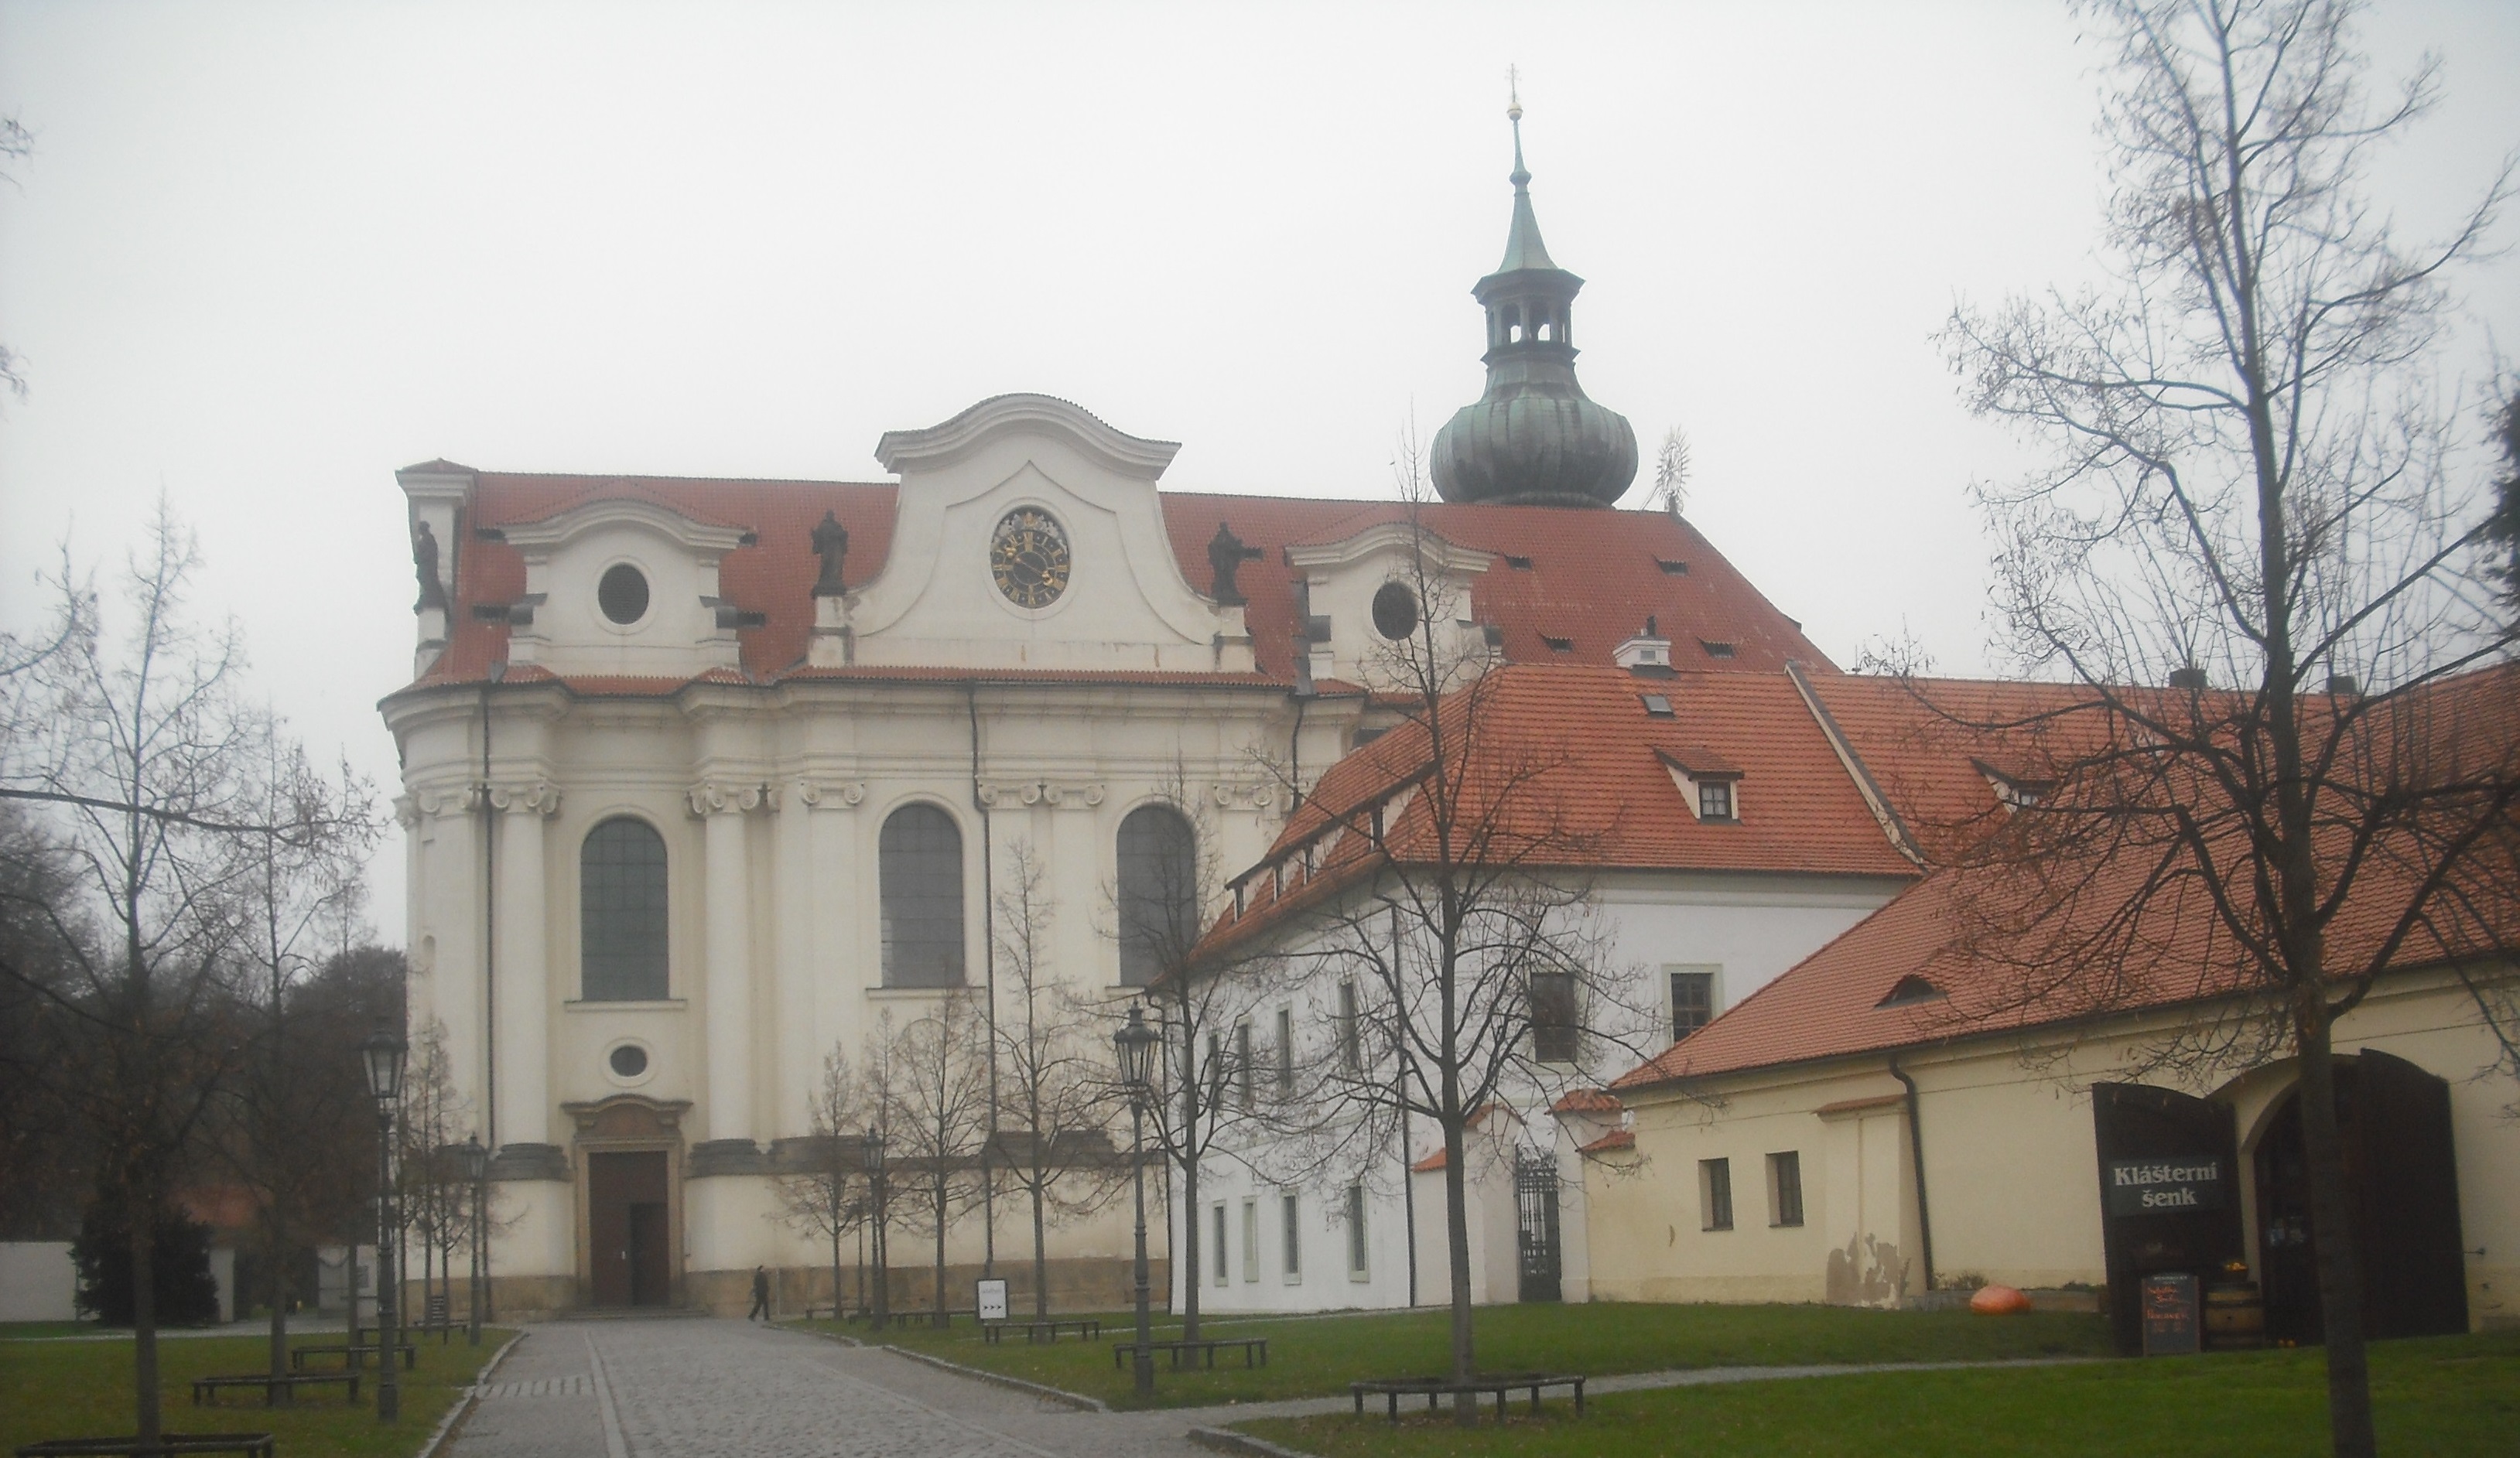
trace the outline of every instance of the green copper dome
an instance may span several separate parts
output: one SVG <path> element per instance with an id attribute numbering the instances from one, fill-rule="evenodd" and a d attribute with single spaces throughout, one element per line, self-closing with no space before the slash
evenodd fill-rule
<path id="1" fill-rule="evenodd" d="M 1634 430 L 1623 417 L 1589 400 L 1575 377 L 1570 306 L 1584 280 L 1554 265 L 1542 240 L 1528 191 L 1529 175 L 1522 161 L 1518 107 L 1508 113 L 1514 120 L 1514 206 L 1506 253 L 1500 268 L 1473 287 L 1488 320 L 1487 381 L 1481 399 L 1458 411 L 1434 440 L 1430 468 L 1439 496 L 1450 502 L 1591 506 L 1612 506 L 1633 480 L 1639 464 Z"/>

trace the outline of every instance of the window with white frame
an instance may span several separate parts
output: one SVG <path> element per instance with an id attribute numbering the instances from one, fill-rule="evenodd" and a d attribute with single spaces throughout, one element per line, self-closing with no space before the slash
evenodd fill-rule
<path id="1" fill-rule="evenodd" d="M 1276 1013 L 1276 1083 L 1281 1096 L 1292 1095 L 1295 1081 L 1294 1042 L 1291 1008 L 1281 1007 Z"/>
<path id="2" fill-rule="evenodd" d="M 1226 1206 L 1221 1202 L 1212 1207 L 1212 1280 L 1214 1285 L 1222 1287 L 1229 1285 L 1228 1215 Z"/>
<path id="3" fill-rule="evenodd" d="M 1247 1112 L 1256 1106 L 1252 1031 L 1248 1020 L 1238 1023 L 1235 1029 L 1235 1075 L 1239 1105 Z"/>
<path id="4" fill-rule="evenodd" d="M 1716 1014 L 1717 983 L 1721 967 L 1711 963 L 1666 966 L 1671 1035 L 1673 1041 L 1683 1040 L 1711 1021 Z"/>
<path id="5" fill-rule="evenodd" d="M 1300 1205 L 1298 1193 L 1285 1191 L 1281 1198 L 1282 1233 L 1282 1275 L 1286 1284 L 1299 1284 L 1302 1278 Z"/>
<path id="6" fill-rule="evenodd" d="M 1798 1227 L 1804 1224 L 1803 1189 L 1798 1151 L 1771 1152 L 1767 1158 L 1772 1226 Z"/>
<path id="7" fill-rule="evenodd" d="M 1570 972 L 1533 972 L 1529 978 L 1529 1013 L 1532 1029 L 1534 1058 L 1543 1062 L 1566 1063 L 1578 1060 L 1580 1044 L 1576 981 Z"/>
<path id="8" fill-rule="evenodd" d="M 1339 1057 L 1343 1072 L 1360 1073 L 1362 1065 L 1362 1045 L 1359 997 L 1355 980 L 1347 979 L 1337 985 Z"/>
<path id="9" fill-rule="evenodd" d="M 1732 1194 L 1728 1159 L 1712 1159 L 1699 1161 L 1702 1228 L 1710 1232 L 1733 1229 Z"/>
<path id="10" fill-rule="evenodd" d="M 1256 1198 L 1246 1197 L 1242 1202 L 1241 1280 L 1245 1283 L 1256 1283 L 1259 1277 L 1260 1246 L 1258 1204 Z"/>
<path id="11" fill-rule="evenodd" d="M 1352 1279 L 1367 1279 L 1369 1257 L 1367 1214 L 1367 1192 L 1362 1183 L 1350 1184 L 1346 1192 L 1347 1214 L 1347 1249 L 1349 1273 Z"/>

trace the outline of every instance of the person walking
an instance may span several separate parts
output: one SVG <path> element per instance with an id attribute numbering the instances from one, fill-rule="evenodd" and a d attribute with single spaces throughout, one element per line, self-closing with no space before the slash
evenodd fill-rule
<path id="1" fill-rule="evenodd" d="M 769 1319 L 770 1282 L 765 1266 L 757 1265 L 752 1275 L 752 1305 L 746 1320 L 759 1319 L 766 1323 Z"/>

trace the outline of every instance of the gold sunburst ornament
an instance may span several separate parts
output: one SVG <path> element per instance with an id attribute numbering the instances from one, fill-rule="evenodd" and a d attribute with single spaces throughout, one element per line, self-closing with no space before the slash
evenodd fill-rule
<path id="1" fill-rule="evenodd" d="M 1029 609 L 1046 608 L 1062 595 L 1068 584 L 1072 565 L 1070 547 L 1062 529 L 1053 517 L 1038 508 L 1022 508 L 1010 512 L 998 524 L 992 536 L 989 556 L 992 575 L 1000 591 L 1015 605 Z"/>

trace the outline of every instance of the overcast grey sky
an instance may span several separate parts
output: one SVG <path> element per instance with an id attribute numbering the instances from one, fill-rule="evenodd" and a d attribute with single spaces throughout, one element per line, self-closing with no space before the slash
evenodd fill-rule
<path id="1" fill-rule="evenodd" d="M 408 678 L 412 591 L 395 466 L 440 455 L 484 468 L 876 479 L 878 433 L 933 423 L 992 392 L 1038 389 L 1074 399 L 1129 432 L 1183 441 L 1172 488 L 1381 498 L 1403 428 L 1433 429 L 1480 389 L 1480 322 L 1467 288 L 1501 254 L 1509 202 L 1505 69 L 1519 65 L 1534 199 L 1552 254 L 1590 282 L 1576 308 L 1585 385 L 1652 444 L 1678 422 L 1695 442 L 1689 516 L 1841 664 L 1880 636 L 1911 633 L 1950 671 L 1984 671 L 1985 551 L 1965 484 L 2013 469 L 2012 444 L 1962 414 L 1931 333 L 1958 298 L 1986 300 L 2086 272 L 2103 188 L 2093 132 L 2100 52 L 2051 4 L 1041 5 L 0 4 L 0 106 L 36 132 L 37 152 L 0 191 L 0 338 L 22 354 L 31 395 L 0 404 L 0 619 L 23 627 L 37 609 L 29 579 L 65 535 L 80 559 L 117 562 L 161 489 L 202 533 L 201 607 L 242 621 L 263 690 L 322 754 L 340 746 L 390 790 L 395 757 L 373 704 Z M 2382 3 L 2364 32 L 2383 75 L 2442 52 L 2448 102 L 2374 181 L 2408 228 L 2449 221 L 2520 137 L 2520 4 Z M 2520 269 L 2505 260 L 2465 276 L 2470 369 L 2520 338 Z M 388 943 L 402 940 L 401 854 L 392 843 L 377 862 L 372 915 Z"/>

